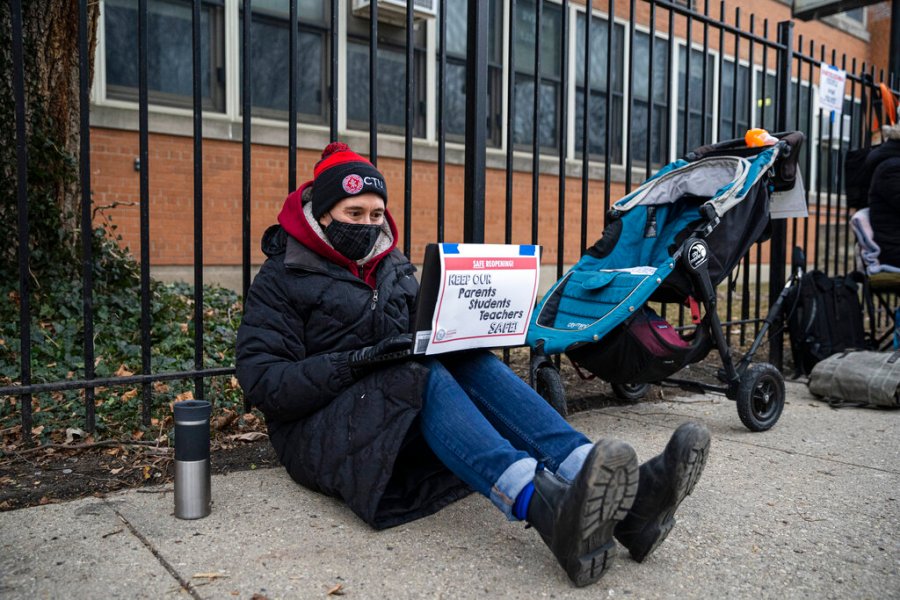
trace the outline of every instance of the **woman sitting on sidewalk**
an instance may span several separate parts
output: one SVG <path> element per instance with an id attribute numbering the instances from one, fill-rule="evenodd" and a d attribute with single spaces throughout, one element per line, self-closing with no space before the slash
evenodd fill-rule
<path id="1" fill-rule="evenodd" d="M 604 439 L 593 443 L 573 428 L 537 394 L 489 351 L 470 351 L 421 360 L 382 362 L 383 355 L 412 346 L 410 331 L 418 286 L 409 260 L 396 249 L 397 229 L 386 207 L 388 193 L 382 173 L 342 143 L 328 145 L 314 169 L 315 179 L 288 196 L 276 224 L 263 235 L 263 249 L 268 258 L 250 288 L 237 343 L 237 375 L 248 402 L 265 415 L 272 445 L 292 478 L 305 487 L 342 499 L 363 521 L 378 529 L 396 526 L 433 513 L 474 490 L 489 499 L 509 519 L 531 522 L 576 586 L 597 581 L 610 565 L 618 540 L 641 562 L 670 532 L 676 507 L 692 491 L 705 465 L 710 435 L 704 426 L 688 422 L 677 429 L 663 453 L 638 467 L 634 450 L 624 442 Z"/>

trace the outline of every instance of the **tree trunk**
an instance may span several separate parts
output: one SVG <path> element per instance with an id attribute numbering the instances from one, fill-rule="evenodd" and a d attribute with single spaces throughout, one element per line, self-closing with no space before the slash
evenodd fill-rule
<path id="1" fill-rule="evenodd" d="M 79 2 L 75 0 L 22 0 L 26 124 L 29 158 L 28 170 L 29 222 L 33 248 L 62 241 L 73 252 L 80 228 L 80 190 L 77 172 L 80 139 L 79 116 Z M 16 228 L 16 138 L 12 59 L 11 0 L 0 2 L 0 117 L 5 126 L 0 129 L 0 172 L 5 182 L 0 189 L 0 220 Z M 97 2 L 89 2 L 87 34 L 90 70 L 92 75 L 99 7 Z M 43 230 L 54 226 L 54 220 L 64 233 Z M 43 253 L 53 252 L 51 248 L 42 248 Z M 4 228 L 3 234 L 15 233 Z"/>

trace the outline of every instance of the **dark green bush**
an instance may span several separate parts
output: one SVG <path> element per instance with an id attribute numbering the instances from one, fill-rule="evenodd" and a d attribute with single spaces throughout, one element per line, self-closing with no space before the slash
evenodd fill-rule
<path id="1" fill-rule="evenodd" d="M 139 266 L 109 238 L 104 227 L 95 229 L 94 306 L 95 377 L 140 374 L 142 365 Z M 83 285 L 79 265 L 70 265 L 68 276 L 48 277 L 37 285 L 31 296 L 31 323 L 32 383 L 85 378 L 84 352 Z M 156 373 L 194 369 L 194 286 L 151 281 L 151 372 Z M 233 365 L 236 332 L 241 313 L 241 304 L 236 293 L 219 287 L 204 286 L 203 329 L 204 368 Z M 132 385 L 119 388 L 98 388 L 95 393 L 96 428 L 102 437 L 119 437 L 142 429 L 142 385 Z M 34 426 L 41 437 L 58 436 L 68 427 L 85 428 L 85 397 L 83 389 L 34 395 L 32 403 Z M 18 286 L 4 281 L 2 296 L 15 301 L 0 303 L 0 385 L 21 381 Z M 151 428 L 165 427 L 173 400 L 196 396 L 193 380 L 179 380 L 152 384 Z M 243 398 L 232 376 L 206 379 L 205 398 L 213 401 L 217 411 L 240 410 Z M 16 398 L 8 397 L 0 407 L 0 429 L 11 428 L 19 422 L 20 412 Z"/>

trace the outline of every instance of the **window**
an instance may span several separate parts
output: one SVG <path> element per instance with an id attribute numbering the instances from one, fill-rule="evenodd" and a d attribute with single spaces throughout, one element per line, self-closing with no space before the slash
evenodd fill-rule
<path id="1" fill-rule="evenodd" d="M 622 124 L 623 113 L 624 27 L 615 23 L 613 27 L 613 52 L 611 61 L 607 60 L 609 26 L 607 19 L 591 16 L 591 59 L 589 79 L 589 152 L 592 157 L 605 158 L 606 148 L 606 128 L 610 126 L 610 162 L 621 163 L 623 143 Z M 584 118 L 583 97 L 585 88 L 584 73 L 586 38 L 586 15 L 580 12 L 577 19 L 576 44 L 576 106 L 575 125 L 576 153 L 583 154 L 583 136 Z M 611 123 L 606 124 L 607 102 L 611 90 Z M 609 62 L 613 73 L 607 72 Z"/>
<path id="2" fill-rule="evenodd" d="M 148 0 L 148 47 L 147 68 L 149 101 L 155 104 L 186 107 L 192 106 L 194 74 L 192 52 L 192 6 L 190 0 Z M 138 4 L 130 0 L 107 0 L 103 7 L 107 94 L 109 98 L 137 101 L 139 92 Z M 223 0 L 203 2 L 201 6 L 201 74 L 201 91 L 203 108 L 224 111 L 224 87 Z"/>
<path id="3" fill-rule="evenodd" d="M 678 86 L 678 106 L 676 146 L 676 155 L 682 155 L 709 142 L 712 138 L 713 130 L 713 97 L 715 62 L 715 55 L 707 54 L 705 62 L 703 51 L 691 48 L 691 54 L 689 90 L 687 88 L 687 71 L 686 50 L 684 46 L 679 46 Z M 688 113 L 687 136 L 685 138 L 685 108 L 686 104 Z M 704 64 L 706 69 L 706 88 L 703 90 Z M 690 96 L 686 103 L 685 97 L 687 90 Z"/>
<path id="4" fill-rule="evenodd" d="M 251 98 L 253 115 L 287 120 L 289 110 L 290 58 L 290 0 L 255 0 L 252 4 L 253 16 L 251 26 Z M 327 71 L 328 14 L 325 3 L 315 0 L 300 0 L 298 6 L 297 65 L 298 69 L 297 100 L 298 119 L 305 122 L 320 123 L 326 122 L 328 108 Z"/>
<path id="5" fill-rule="evenodd" d="M 866 21 L 865 16 L 865 10 L 864 6 L 859 8 L 852 9 L 843 13 L 843 16 L 848 19 L 858 22 L 860 24 L 865 25 Z"/>
<path id="6" fill-rule="evenodd" d="M 726 59 L 723 63 L 721 77 L 721 95 L 719 103 L 719 118 L 720 126 L 718 138 L 724 140 L 742 138 L 749 128 L 749 97 L 750 71 L 749 67 Z"/>
<path id="7" fill-rule="evenodd" d="M 840 190 L 840 182 L 842 176 L 840 167 L 842 150 L 845 151 L 851 147 L 851 141 L 855 132 L 852 116 L 860 118 L 861 104 L 857 101 L 852 102 L 845 98 L 843 104 L 843 111 L 841 115 L 832 116 L 829 112 L 819 110 L 820 122 L 815 133 L 819 137 L 818 142 L 819 147 L 818 158 L 818 176 L 821 182 L 822 193 L 838 194 Z"/>
<path id="8" fill-rule="evenodd" d="M 543 151 L 558 152 L 560 136 L 559 109 L 560 102 L 561 11 L 558 5 L 544 1 L 542 5 L 539 92 L 540 111 L 537 115 L 538 141 Z M 515 70 L 515 110 L 512 136 L 514 144 L 531 149 L 533 140 L 535 107 L 534 103 L 535 81 L 534 62 L 536 31 L 536 3 L 532 0 L 522 0 L 516 4 L 516 15 L 514 50 Z"/>
<path id="9" fill-rule="evenodd" d="M 801 145 L 800 153 L 798 159 L 798 164 L 803 172 L 803 176 L 806 187 L 809 189 L 812 182 L 812 178 L 807 168 L 807 164 L 809 160 L 807 157 L 810 150 L 810 144 L 813 137 L 812 129 L 815 121 L 811 117 L 810 87 L 808 82 L 803 82 L 799 90 L 799 114 L 797 115 L 796 128 L 803 131 L 807 134 L 806 142 Z M 859 109 L 856 113 L 857 118 L 859 118 Z M 797 88 L 795 84 L 794 91 L 796 95 Z"/>
<path id="10" fill-rule="evenodd" d="M 633 91 L 633 107 L 630 122 L 631 132 L 629 137 L 632 145 L 632 159 L 635 164 L 646 164 L 648 144 L 650 142 L 650 157 L 651 165 L 659 166 L 667 162 L 669 131 L 669 112 L 667 102 L 667 94 L 669 83 L 667 71 L 668 57 L 668 43 L 665 39 L 654 37 L 652 70 L 650 66 L 650 36 L 642 32 L 635 32 L 632 61 Z M 649 90 L 652 76 L 652 100 Z M 652 124 L 650 120 L 650 110 L 652 110 Z M 652 125 L 652 129 L 648 129 L 648 124 Z"/>
<path id="11" fill-rule="evenodd" d="M 444 120 L 445 130 L 450 140 L 463 141 L 465 133 L 466 93 L 467 9 L 467 0 L 447 0 L 447 24 L 446 28 L 447 48 L 446 74 L 444 80 Z M 499 25 L 501 19 L 500 10 L 502 3 L 497 0 L 490 0 L 488 31 L 488 82 L 487 139 L 489 144 L 496 147 L 500 145 L 501 129 L 502 125 L 501 118 L 502 37 Z"/>
<path id="12" fill-rule="evenodd" d="M 775 111 L 777 100 L 777 84 L 775 75 L 772 73 L 767 73 L 763 81 L 762 71 L 757 71 L 755 75 L 756 84 L 755 103 L 756 113 L 754 116 L 754 123 L 759 127 L 773 131 L 777 128 L 777 117 Z"/>
<path id="13" fill-rule="evenodd" d="M 405 132 L 406 83 L 409 79 L 406 73 L 406 29 L 383 22 L 378 22 L 377 73 L 376 90 L 378 131 L 401 134 Z M 347 87 L 347 122 L 349 128 L 367 130 L 369 126 L 369 20 L 348 14 L 348 29 L 346 75 Z M 413 38 L 414 52 L 414 118 L 413 135 L 420 137 L 425 135 L 425 27 L 421 21 L 417 21 L 414 26 Z"/>

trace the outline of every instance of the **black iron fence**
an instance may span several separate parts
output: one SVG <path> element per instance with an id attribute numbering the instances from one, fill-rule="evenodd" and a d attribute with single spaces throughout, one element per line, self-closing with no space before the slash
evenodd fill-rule
<path id="1" fill-rule="evenodd" d="M 854 269 L 848 209 L 843 194 L 843 161 L 847 151 L 865 145 L 877 112 L 872 99 L 884 72 L 799 34 L 791 21 L 775 23 L 724 5 L 642 0 L 571 3 L 527 0 L 444 0 L 433 2 L 407 3 L 404 20 L 391 26 L 405 32 L 402 135 L 404 164 L 402 249 L 411 256 L 414 230 L 412 178 L 421 161 L 414 151 L 421 135 L 421 52 L 415 36 L 422 6 L 435 8 L 436 18 L 436 60 L 434 140 L 437 172 L 436 240 L 445 239 L 447 146 L 465 142 L 464 242 L 484 242 L 486 201 L 505 204 L 504 240 L 508 243 L 536 243 L 555 250 L 558 277 L 603 226 L 593 201 L 608 209 L 619 189 L 627 192 L 660 167 L 702 144 L 740 137 L 751 125 L 780 131 L 800 129 L 808 136 L 800 163 L 811 216 L 773 221 L 771 240 L 755 246 L 723 289 L 727 333 L 743 345 L 786 280 L 788 246 L 806 247 L 810 266 L 835 274 Z M 80 168 L 83 299 L 83 370 L 70 380 L 33 381 L 29 262 L 29 201 L 22 38 L 22 0 L 10 0 L 14 98 L 16 109 L 20 375 L 0 385 L 0 396 L 17 397 L 23 430 L 27 436 L 32 424 L 32 395 L 83 389 L 85 428 L 94 429 L 95 390 L 105 385 L 141 385 L 143 422 L 149 422 L 155 381 L 194 380 L 194 398 L 203 398 L 206 379 L 234 373 L 233 365 L 204 367 L 203 113 L 203 10 L 226 10 L 221 3 L 198 0 L 180 2 L 190 8 L 193 130 L 194 369 L 171 372 L 151 372 L 150 188 L 148 47 L 151 0 L 138 0 L 133 8 L 138 46 L 137 114 L 139 123 L 140 185 L 141 374 L 122 377 L 95 376 L 90 146 L 88 0 L 79 0 Z M 251 167 L 254 102 L 253 65 L 254 18 L 240 19 L 242 166 L 242 288 L 245 295 L 251 279 Z M 339 33 L 345 22 L 337 0 L 323 5 L 321 61 L 323 123 L 338 140 L 341 105 L 339 80 L 349 68 L 340 62 Z M 289 48 L 287 119 L 288 188 L 296 188 L 298 137 L 300 66 L 305 65 L 298 38 L 303 31 L 302 0 L 285 0 Z M 378 2 L 371 2 L 368 20 L 368 151 L 373 164 L 379 161 L 379 140 L 399 133 L 380 127 L 384 87 L 399 85 L 382 77 Z M 814 91 L 824 62 L 848 71 L 843 113 L 835 119 L 820 108 Z M 531 183 L 531 239 L 515 239 L 513 233 L 513 175 L 530 171 Z M 465 24 L 465 61 L 452 51 L 449 22 Z M 491 195 L 485 186 L 488 170 L 505 171 L 505 193 Z M 539 186 L 548 164 L 556 166 L 559 185 L 554 198 Z M 567 209 L 567 183 L 580 179 L 580 210 Z M 784 338 L 777 332 L 770 337 L 770 360 L 780 366 Z M 256 15 L 252 0 L 240 3 L 240 15 Z M 555 214 L 556 233 L 541 226 Z"/>

